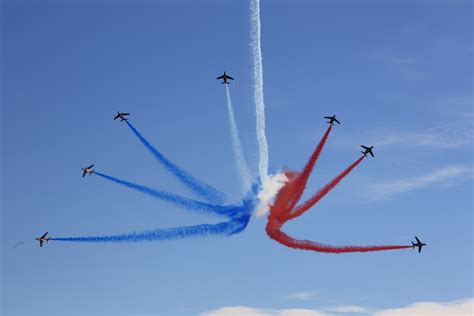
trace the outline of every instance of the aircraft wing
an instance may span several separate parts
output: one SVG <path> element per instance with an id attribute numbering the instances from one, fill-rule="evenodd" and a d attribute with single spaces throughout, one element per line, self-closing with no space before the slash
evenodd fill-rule
<path id="1" fill-rule="evenodd" d="M 225 78 L 224 77 L 224 75 L 223 75 L 221 76 L 220 76 L 216 78 L 217 80 Z"/>
<path id="2" fill-rule="evenodd" d="M 423 246 L 419 246 L 419 251 L 418 251 L 420 254 L 422 247 Z"/>
<path id="3" fill-rule="evenodd" d="M 374 155 L 372 151 L 369 152 L 372 157 L 374 157 Z"/>
<path id="4" fill-rule="evenodd" d="M 415 236 L 416 241 L 419 243 L 420 243 L 422 242 L 418 239 L 419 238 Z"/>
<path id="5" fill-rule="evenodd" d="M 114 121 L 115 120 L 120 117 L 120 114 L 118 114 L 114 117 Z"/>
<path id="6" fill-rule="evenodd" d="M 227 76 L 228 79 L 234 80 L 234 78 L 230 76 Z"/>
<path id="7" fill-rule="evenodd" d="M 335 118 L 334 117 L 334 121 L 338 123 L 339 124 L 341 123 Z"/>
<path id="8" fill-rule="evenodd" d="M 43 240 L 40 240 L 40 246 L 41 248 L 43 244 Z"/>
<path id="9" fill-rule="evenodd" d="M 327 119 L 332 119 L 332 117 L 325 116 L 324 118 Z"/>
<path id="10" fill-rule="evenodd" d="M 93 165 L 95 164 L 91 165 L 85 169 L 89 169 L 95 166 Z"/>
<path id="11" fill-rule="evenodd" d="M 82 177 L 85 177 L 86 173 L 86 171 L 84 169 Z"/>
<path id="12" fill-rule="evenodd" d="M 367 150 L 368 148 L 369 150 L 369 148 L 363 145 L 361 145 L 361 147 Z"/>
<path id="13" fill-rule="evenodd" d="M 123 113 L 121 114 L 125 116 L 130 115 L 129 113 Z"/>
<path id="14" fill-rule="evenodd" d="M 45 238 L 48 233 L 49 232 L 47 232 L 43 234 L 40 238 Z"/>

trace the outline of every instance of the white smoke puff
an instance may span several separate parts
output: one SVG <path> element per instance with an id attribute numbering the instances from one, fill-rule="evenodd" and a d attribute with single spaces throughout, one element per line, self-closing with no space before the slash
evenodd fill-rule
<path id="1" fill-rule="evenodd" d="M 261 217 L 265 215 L 269 212 L 269 205 L 278 192 L 288 181 L 288 179 L 285 173 L 278 173 L 273 175 L 269 175 L 268 179 L 261 186 L 259 192 L 257 196 L 260 201 L 254 216 Z"/>

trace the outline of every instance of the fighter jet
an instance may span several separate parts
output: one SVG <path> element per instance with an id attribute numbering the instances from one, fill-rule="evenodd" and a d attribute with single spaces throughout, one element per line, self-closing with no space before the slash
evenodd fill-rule
<path id="1" fill-rule="evenodd" d="M 81 168 L 83 170 L 83 174 L 82 177 L 83 177 L 87 174 L 91 175 L 94 171 L 92 168 L 94 167 L 94 163 L 93 165 L 87 166 L 89 167 Z"/>
<path id="2" fill-rule="evenodd" d="M 327 116 L 323 118 L 330 120 L 327 123 L 331 125 L 334 125 L 334 122 L 337 122 L 339 124 L 341 123 L 336 119 L 336 115 L 332 115 L 334 116 Z"/>
<path id="3" fill-rule="evenodd" d="M 412 240 L 412 248 L 418 247 L 418 252 L 420 253 L 423 246 L 428 245 L 424 243 L 422 243 L 415 235 L 415 238 L 417 242 L 418 243 L 414 243 Z"/>
<path id="4" fill-rule="evenodd" d="M 52 237 L 46 238 L 46 235 L 49 233 L 48 232 L 44 233 L 41 237 L 35 238 L 35 240 L 39 241 L 40 245 L 41 248 L 44 242 L 48 243 L 48 242 L 51 238 Z"/>
<path id="5" fill-rule="evenodd" d="M 226 74 L 226 73 L 224 70 L 224 74 L 216 78 L 217 80 L 222 79 L 223 79 L 223 80 L 222 84 L 229 84 L 228 79 L 233 80 L 234 80 L 234 78 Z"/>
<path id="6" fill-rule="evenodd" d="M 363 153 L 366 158 L 368 153 L 369 154 L 373 157 L 374 157 L 374 155 L 372 151 L 372 150 L 374 146 L 366 147 L 368 146 L 361 145 L 362 149 L 363 147 L 365 151 L 360 152 Z"/>
<path id="7" fill-rule="evenodd" d="M 123 120 L 127 120 L 128 119 L 124 117 L 129 115 L 131 114 L 117 111 L 118 114 L 114 117 L 114 121 L 115 120 L 118 118 L 120 118 L 120 122 L 125 121 Z"/>

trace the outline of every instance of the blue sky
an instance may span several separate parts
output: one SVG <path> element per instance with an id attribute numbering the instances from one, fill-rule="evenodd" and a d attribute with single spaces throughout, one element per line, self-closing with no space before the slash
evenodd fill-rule
<path id="1" fill-rule="evenodd" d="M 230 202 L 240 201 L 239 181 L 232 152 L 223 86 L 214 79 L 225 69 L 237 79 L 230 86 L 245 155 L 255 177 L 258 159 L 249 39 L 249 3 L 245 1 L 148 1 L 144 2 L 114 1 L 8 1 L 1 3 L 2 51 L 2 243 L 1 305 L 3 315 L 189 315 L 237 312 L 225 308 L 241 305 L 248 313 L 279 314 L 286 310 L 306 309 L 315 315 L 390 314 L 390 310 L 424 302 L 451 302 L 458 307 L 472 300 L 472 216 L 473 54 L 472 3 L 465 1 L 386 1 L 382 3 L 359 1 L 262 1 L 261 6 L 263 64 L 267 130 L 271 171 L 301 168 L 326 128 L 322 116 L 336 114 L 343 124 L 334 129 L 308 186 L 308 196 L 358 157 L 359 144 L 375 144 L 375 159 L 366 160 L 310 212 L 285 226 L 285 231 L 295 237 L 335 244 L 407 244 L 415 234 L 428 244 L 421 255 L 411 250 L 363 254 L 329 255 L 288 249 L 265 236 L 265 218 L 253 218 L 245 231 L 236 236 L 134 244 L 82 244 L 53 242 L 40 249 L 33 238 L 48 230 L 53 237 L 120 233 L 147 229 L 216 222 L 219 218 L 194 214 L 92 176 L 82 180 L 80 167 L 93 163 L 102 172 L 188 196 L 193 196 L 151 157 L 124 124 L 111 120 L 117 110 L 131 112 L 133 122 L 154 145 L 192 174 L 225 192 Z M 19 240 L 26 243 L 12 249 Z"/>

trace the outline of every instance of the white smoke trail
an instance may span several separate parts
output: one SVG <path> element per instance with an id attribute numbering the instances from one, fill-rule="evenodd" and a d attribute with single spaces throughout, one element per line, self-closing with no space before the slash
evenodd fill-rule
<path id="1" fill-rule="evenodd" d="M 241 179 L 242 185 L 242 193 L 246 194 L 251 185 L 251 178 L 249 170 L 243 152 L 235 119 L 231 96 L 230 95 L 228 85 L 224 85 L 226 86 L 226 93 L 228 114 L 230 123 L 230 129 L 233 148 L 234 154 L 236 161 L 238 171 Z"/>
<path id="2" fill-rule="evenodd" d="M 266 215 L 269 211 L 269 204 L 271 203 L 278 192 L 285 184 L 288 180 L 284 172 L 283 172 L 272 175 L 269 176 L 267 182 L 262 183 L 260 190 L 258 194 L 259 204 L 254 214 L 255 216 L 260 217 Z"/>
<path id="3" fill-rule="evenodd" d="M 268 146 L 265 131 L 265 112 L 264 105 L 263 82 L 263 71 L 261 45 L 260 2 L 259 0 L 250 0 L 250 26 L 251 48 L 253 63 L 254 91 L 254 99 L 256 110 L 256 125 L 257 139 L 259 147 L 259 171 L 261 183 L 268 183 L 268 163 L 269 159 L 268 152 Z"/>

